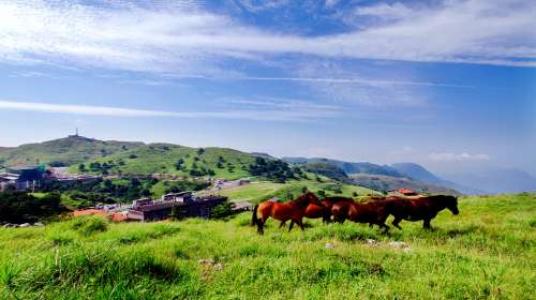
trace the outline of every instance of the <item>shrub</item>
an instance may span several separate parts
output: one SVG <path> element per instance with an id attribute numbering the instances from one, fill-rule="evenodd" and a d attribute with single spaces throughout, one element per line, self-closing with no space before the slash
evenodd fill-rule
<path id="1" fill-rule="evenodd" d="M 85 216 L 74 219 L 73 223 L 71 227 L 83 235 L 88 236 L 98 232 L 105 232 L 108 228 L 108 221 L 102 217 L 92 216 Z"/>
<path id="2" fill-rule="evenodd" d="M 232 214 L 232 204 L 229 202 L 225 202 L 223 203 L 218 205 L 211 210 L 211 217 L 214 218 L 223 218 Z"/>

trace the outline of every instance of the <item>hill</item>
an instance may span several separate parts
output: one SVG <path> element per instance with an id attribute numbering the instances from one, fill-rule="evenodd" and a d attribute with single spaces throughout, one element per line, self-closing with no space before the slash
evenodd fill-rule
<path id="1" fill-rule="evenodd" d="M 308 162 L 300 166 L 304 169 L 304 170 L 313 173 L 328 177 L 335 180 L 344 181 L 348 179 L 348 176 L 345 171 L 340 168 L 339 167 L 328 162 Z"/>
<path id="2" fill-rule="evenodd" d="M 413 163 L 402 163 L 389 166 L 370 163 L 356 163 L 320 158 L 283 158 L 289 162 L 298 165 L 308 171 L 326 176 L 343 182 L 357 185 L 378 191 L 382 191 L 386 192 L 403 188 L 410 188 L 422 193 L 435 193 L 460 194 L 455 188 L 453 184 L 436 176 L 421 166 Z"/>
<path id="3" fill-rule="evenodd" d="M 391 235 L 383 235 L 375 228 L 352 223 L 324 225 L 316 221 L 307 221 L 305 233 L 294 230 L 290 233 L 277 227 L 278 223 L 270 220 L 264 236 L 260 236 L 249 226 L 251 214 L 245 213 L 227 221 L 208 221 L 196 219 L 174 222 L 109 224 L 99 218 L 85 218 L 52 223 L 44 227 L 22 228 L 0 228 L 0 298 L 5 299 L 394 299 L 486 299 L 529 299 L 534 291 L 536 260 L 536 196 L 528 194 L 503 196 L 462 198 L 459 203 L 460 215 L 456 216 L 444 211 L 431 223 L 436 229 L 432 232 L 423 230 L 420 223 L 402 222 L 403 231 L 392 229 Z"/>
<path id="4" fill-rule="evenodd" d="M 390 166 L 386 165 L 380 165 L 367 162 L 349 162 L 330 159 L 322 158 L 312 158 L 290 157 L 286 157 L 282 159 L 288 162 L 301 165 L 301 164 L 314 163 L 325 163 L 336 166 L 342 170 L 347 174 L 359 174 L 382 175 L 396 177 L 404 177 L 404 175 L 400 173 L 395 169 Z"/>
<path id="5" fill-rule="evenodd" d="M 256 160 L 252 155 L 235 150 L 220 148 L 193 148 L 170 144 L 148 144 L 130 150 L 119 152 L 84 163 L 84 169 L 91 173 L 119 174 L 128 175 L 144 175 L 159 174 L 183 176 L 187 177 L 192 176 L 201 176 L 210 175 L 221 178 L 228 178 L 230 179 L 250 176 L 248 167 Z M 80 171 L 80 166 L 74 166 L 71 171 Z"/>
<path id="6" fill-rule="evenodd" d="M 250 184 L 226 189 L 220 192 L 220 194 L 228 197 L 232 201 L 248 201 L 252 203 L 257 203 L 271 198 L 276 197 L 282 200 L 294 199 L 298 195 L 303 193 L 304 187 L 308 190 L 319 194 L 323 192 L 326 195 L 333 195 L 350 197 L 363 196 L 374 192 L 369 189 L 354 185 L 341 183 L 324 178 L 321 183 L 315 180 L 291 180 L 284 184 L 265 181 L 263 182 L 254 182 Z"/>
<path id="7" fill-rule="evenodd" d="M 266 178 L 276 181 L 283 182 L 288 179 L 299 178 L 303 175 L 301 169 L 289 167 L 287 163 L 277 159 L 268 159 L 232 149 L 212 147 L 206 148 L 193 148 L 177 145 L 160 143 L 144 145 L 130 150 L 123 151 L 70 167 L 69 172 L 74 173 L 86 173 L 90 174 L 147 176 L 157 174 L 164 177 L 212 177 L 232 180 L 247 177 L 255 177 Z"/>
<path id="8" fill-rule="evenodd" d="M 425 183 L 420 181 L 413 180 L 409 178 L 378 175 L 358 174 L 350 175 L 350 182 L 357 185 L 379 191 L 387 192 L 404 188 L 408 188 L 421 193 L 436 194 L 443 194 L 460 195 L 459 191 L 447 187 Z"/>
<path id="9" fill-rule="evenodd" d="M 390 165 L 402 174 L 419 181 L 433 185 L 438 186 L 449 188 L 460 192 L 466 194 L 484 194 L 484 192 L 476 188 L 471 187 L 453 182 L 442 178 L 432 173 L 420 165 L 413 163 L 397 163 Z"/>
<path id="10" fill-rule="evenodd" d="M 140 142 L 102 141 L 75 135 L 64 138 L 39 143 L 27 144 L 12 148 L 0 148 L 0 167 L 4 165 L 9 166 L 35 164 L 46 164 L 52 166 L 69 166 L 69 173 L 77 173 L 111 175 L 137 175 L 146 176 L 154 174 L 165 175 L 175 175 L 181 177 L 199 177 L 208 176 L 229 179 L 234 179 L 251 176 L 266 177 L 276 180 L 283 181 L 287 178 L 296 177 L 294 173 L 301 174 L 301 170 L 293 170 L 285 163 L 266 154 L 256 153 L 247 153 L 231 149 L 213 147 L 207 148 L 192 148 L 178 145 L 162 143 L 147 144 Z"/>
<path id="11" fill-rule="evenodd" d="M 41 163 L 56 166 L 66 166 L 83 162 L 88 160 L 139 147 L 144 143 L 137 142 L 103 141 L 74 135 L 69 137 L 38 143 L 27 144 L 12 148 L 5 148 L 0 151 L 0 160 L 3 164 L 12 166 L 17 165 L 39 164 Z"/>

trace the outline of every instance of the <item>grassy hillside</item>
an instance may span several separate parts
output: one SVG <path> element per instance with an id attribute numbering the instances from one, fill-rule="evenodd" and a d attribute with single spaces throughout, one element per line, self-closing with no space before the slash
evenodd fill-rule
<path id="1" fill-rule="evenodd" d="M 532 298 L 536 283 L 536 198 L 533 194 L 482 198 L 463 198 L 460 202 L 461 215 L 455 217 L 446 212 L 441 213 L 432 223 L 437 229 L 432 232 L 424 231 L 419 224 L 403 222 L 404 231 L 393 230 L 391 236 L 382 235 L 367 226 L 351 223 L 326 225 L 309 221 L 305 232 L 279 230 L 272 221 L 264 236 L 259 236 L 249 225 L 250 214 L 244 214 L 228 221 L 207 221 L 194 219 L 178 222 L 109 224 L 98 219 L 80 219 L 52 224 L 42 228 L 0 229 L 0 299 L 294 299 L 368 299 L 372 298 L 399 299 L 469 299 L 484 298 L 527 299 Z"/>
<path id="2" fill-rule="evenodd" d="M 249 165 L 254 162 L 255 157 L 250 154 L 231 149 L 217 148 L 192 148 L 169 144 L 150 144 L 130 150 L 120 152 L 104 157 L 99 158 L 84 164 L 85 169 L 90 173 L 100 173 L 103 168 L 96 170 L 92 170 L 91 163 L 99 163 L 101 166 L 106 164 L 107 173 L 112 174 L 135 175 L 165 174 L 183 176 L 192 176 L 192 170 L 197 170 L 200 176 L 208 175 L 209 170 L 213 171 L 213 177 L 233 179 L 245 177 L 249 176 Z M 70 167 L 70 172 L 79 172 L 79 165 Z"/>
<path id="3" fill-rule="evenodd" d="M 371 193 L 371 190 L 357 186 L 338 183 L 324 178 L 322 183 L 310 180 L 290 181 L 284 184 L 269 182 L 254 182 L 248 185 L 241 186 L 224 190 L 220 194 L 228 197 L 232 201 L 248 201 L 255 203 L 269 199 L 273 197 L 277 197 L 283 200 L 293 198 L 302 193 L 303 187 L 307 187 L 307 189 L 316 193 L 320 191 L 325 191 L 327 195 L 338 195 L 352 197 L 356 194 L 359 195 L 365 195 Z"/>
<path id="4" fill-rule="evenodd" d="M 407 178 L 394 177 L 378 175 L 357 174 L 355 175 L 351 175 L 349 181 L 354 184 L 380 191 L 390 191 L 402 188 L 409 188 L 422 193 L 439 194 L 446 194 L 459 195 L 459 192 L 450 188 L 417 181 Z"/>
<path id="5" fill-rule="evenodd" d="M 43 163 L 57 165 L 69 165 L 82 162 L 94 158 L 108 155 L 119 151 L 123 151 L 141 146 L 143 143 L 132 142 L 104 141 L 96 140 L 78 136 L 70 136 L 70 137 L 48 141 L 41 143 L 27 144 L 12 148 L 5 148 L 0 151 L 0 161 L 7 165 L 22 165 Z"/>

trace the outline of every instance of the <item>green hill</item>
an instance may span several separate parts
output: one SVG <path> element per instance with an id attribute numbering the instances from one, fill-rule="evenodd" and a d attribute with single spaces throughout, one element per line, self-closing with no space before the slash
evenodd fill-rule
<path id="1" fill-rule="evenodd" d="M 528 299 L 532 298 L 536 281 L 536 196 L 526 195 L 460 198 L 460 215 L 454 216 L 444 210 L 432 223 L 436 229 L 432 232 L 423 230 L 420 223 L 402 222 L 403 231 L 392 229 L 391 235 L 383 235 L 365 225 L 352 223 L 324 225 L 319 221 L 307 221 L 305 233 L 295 230 L 290 233 L 277 227 L 278 223 L 270 220 L 264 236 L 257 235 L 254 228 L 249 226 L 251 214 L 245 213 L 227 221 L 208 221 L 196 219 L 174 222 L 110 224 L 99 218 L 67 220 L 42 227 L 24 228 L 0 228 L 0 299 Z"/>
<path id="2" fill-rule="evenodd" d="M 70 136 L 68 137 L 39 143 L 27 144 L 12 148 L 6 148 L 0 149 L 0 163 L 11 166 L 16 165 L 23 165 L 44 163 L 55 166 L 66 166 L 83 162 L 88 160 L 118 152 L 140 147 L 144 143 L 136 142 L 104 141 L 87 138 L 80 136 Z"/>
<path id="3" fill-rule="evenodd" d="M 84 164 L 84 169 L 89 173 L 97 173 L 131 175 L 148 175 L 155 174 L 174 175 L 188 177 L 192 176 L 197 177 L 209 175 L 215 177 L 232 179 L 250 176 L 249 169 L 249 165 L 254 163 L 255 159 L 252 155 L 235 150 L 222 148 L 193 148 L 169 144 L 149 144 L 129 150 L 123 151 L 93 160 Z M 80 172 L 80 166 L 74 166 L 70 168 L 70 172 Z"/>

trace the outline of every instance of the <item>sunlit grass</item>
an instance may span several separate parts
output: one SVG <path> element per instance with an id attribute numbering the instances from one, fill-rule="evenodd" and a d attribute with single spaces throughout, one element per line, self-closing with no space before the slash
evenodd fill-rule
<path id="1" fill-rule="evenodd" d="M 443 211 L 431 224 L 437 229 L 431 232 L 423 230 L 420 223 L 402 222 L 403 231 L 392 229 L 391 235 L 381 235 L 378 229 L 351 223 L 324 225 L 317 221 L 309 221 L 305 232 L 277 229 L 277 222 L 269 221 L 265 236 L 259 236 L 249 224 L 251 214 L 245 213 L 226 221 L 209 221 L 194 219 L 177 222 L 110 224 L 100 219 L 88 218 L 58 222 L 42 228 L 0 229 L 0 299 L 172 299 L 367 299 L 371 298 L 400 299 L 462 299 L 493 298 L 530 299 L 536 286 L 536 234 L 534 226 L 536 211 L 536 197 L 531 195 L 461 198 L 459 217 Z"/>

